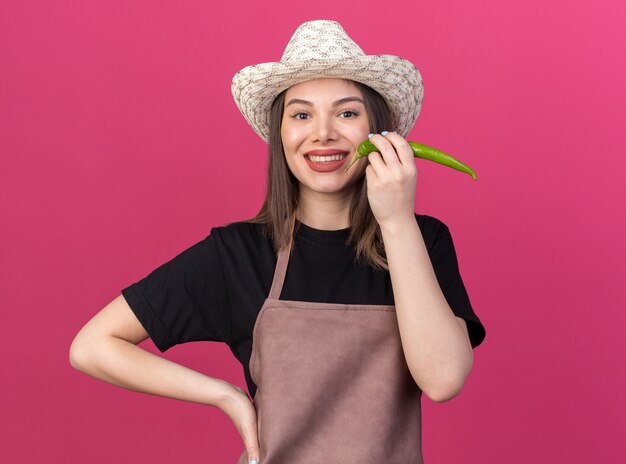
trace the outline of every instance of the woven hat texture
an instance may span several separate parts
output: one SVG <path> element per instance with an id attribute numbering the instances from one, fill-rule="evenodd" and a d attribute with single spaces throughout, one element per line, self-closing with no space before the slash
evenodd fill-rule
<path id="1" fill-rule="evenodd" d="M 275 98 L 284 90 L 298 83 L 317 78 L 342 78 L 360 82 L 374 89 L 386 100 L 392 114 L 393 127 L 387 130 L 394 130 L 405 138 L 414 125 L 420 111 L 423 98 L 423 83 L 420 73 L 411 62 L 393 55 L 367 55 L 347 34 L 338 22 L 330 20 L 313 20 L 300 25 L 291 38 L 279 62 L 263 63 L 245 67 L 233 77 L 231 89 L 235 101 L 239 109 L 252 128 L 265 142 L 269 142 L 270 108 Z"/>

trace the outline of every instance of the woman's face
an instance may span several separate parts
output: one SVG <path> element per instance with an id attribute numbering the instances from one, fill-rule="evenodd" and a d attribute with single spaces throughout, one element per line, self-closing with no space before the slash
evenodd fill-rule
<path id="1" fill-rule="evenodd" d="M 358 145 L 366 139 L 369 131 L 369 122 L 362 95 L 353 82 L 341 79 L 326 78 L 308 81 L 295 85 L 286 91 L 284 111 L 281 127 L 281 135 L 287 163 L 291 171 L 300 183 L 300 188 L 322 193 L 331 193 L 348 191 L 363 174 L 367 163 L 356 163 L 345 176 L 343 171 L 352 158 Z"/>

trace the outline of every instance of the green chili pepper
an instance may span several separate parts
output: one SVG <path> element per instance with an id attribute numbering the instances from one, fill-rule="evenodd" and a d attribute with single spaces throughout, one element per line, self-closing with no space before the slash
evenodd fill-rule
<path id="1" fill-rule="evenodd" d="M 430 160 L 468 174 L 475 180 L 477 180 L 477 176 L 471 168 L 452 157 L 434 148 L 414 142 L 408 142 L 412 149 L 414 157 Z M 375 151 L 380 153 L 380 150 L 368 139 L 359 145 L 353 159 L 347 167 L 344 172 L 346 175 L 349 168 L 358 160 Z"/>

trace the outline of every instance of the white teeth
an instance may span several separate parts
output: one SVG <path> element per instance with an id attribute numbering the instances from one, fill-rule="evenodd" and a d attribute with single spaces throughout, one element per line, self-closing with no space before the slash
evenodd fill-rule
<path id="1" fill-rule="evenodd" d="M 324 156 L 306 155 L 311 161 L 321 163 L 333 161 L 336 161 L 344 159 L 347 155 L 348 154 L 336 154 L 338 155 Z"/>

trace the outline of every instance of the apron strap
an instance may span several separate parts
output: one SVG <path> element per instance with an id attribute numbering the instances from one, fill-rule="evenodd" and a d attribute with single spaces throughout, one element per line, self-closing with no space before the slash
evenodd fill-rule
<path id="1" fill-rule="evenodd" d="M 289 259 L 289 258 L 294 240 L 294 233 L 296 222 L 296 212 L 291 215 L 290 239 L 287 247 L 283 246 L 278 254 L 276 267 L 272 284 L 268 298 L 271 299 L 278 300 L 282 291 Z"/>
<path id="2" fill-rule="evenodd" d="M 284 246 L 279 252 L 276 266 L 272 284 L 268 298 L 271 299 L 278 300 L 282 291 L 289 259 L 290 249 Z"/>

